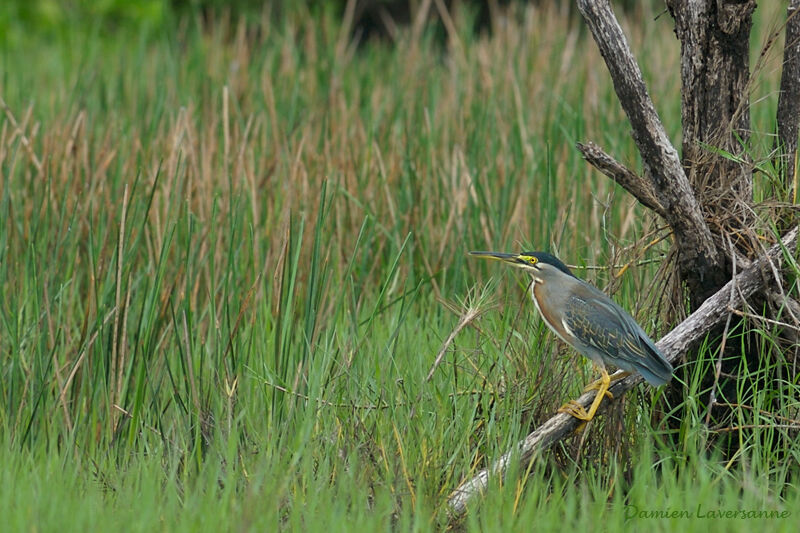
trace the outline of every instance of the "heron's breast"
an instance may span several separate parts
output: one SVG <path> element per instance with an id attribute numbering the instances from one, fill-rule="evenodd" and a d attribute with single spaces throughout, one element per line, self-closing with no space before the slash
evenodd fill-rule
<path id="1" fill-rule="evenodd" d="M 538 282 L 532 284 L 531 291 L 531 295 L 537 309 L 545 322 L 548 326 L 560 339 L 568 344 L 573 344 L 570 340 L 573 336 L 565 328 L 561 319 L 561 314 L 557 313 L 552 307 L 545 305 L 541 305 L 540 302 L 549 301 L 553 301 L 547 293 L 547 288 L 544 283 Z"/>

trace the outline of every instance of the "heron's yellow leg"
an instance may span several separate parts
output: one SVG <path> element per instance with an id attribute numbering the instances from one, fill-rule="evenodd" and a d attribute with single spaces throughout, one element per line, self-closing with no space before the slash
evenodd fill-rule
<path id="1" fill-rule="evenodd" d="M 594 381 L 589 384 L 584 388 L 584 392 L 587 392 L 591 390 L 598 390 L 602 387 L 603 379 L 602 377 Z M 616 381 L 624 378 L 630 375 L 630 372 L 625 372 L 609 376 L 610 382 Z M 606 395 L 613 400 L 613 396 L 610 392 L 606 392 Z M 598 367 L 596 367 L 602 374 L 603 370 Z"/>
<path id="2" fill-rule="evenodd" d="M 560 408 L 558 412 L 565 412 L 581 420 L 588 421 L 593 418 L 603 399 L 607 395 L 611 380 L 609 375 L 605 369 L 600 369 L 601 374 L 600 383 L 597 389 L 598 391 L 591 406 L 587 412 L 585 408 L 574 400 L 569 402 Z"/>

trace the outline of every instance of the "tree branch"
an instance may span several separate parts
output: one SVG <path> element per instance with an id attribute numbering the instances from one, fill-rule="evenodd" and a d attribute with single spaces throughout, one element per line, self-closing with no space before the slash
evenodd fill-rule
<path id="1" fill-rule="evenodd" d="M 576 147 L 581 153 L 586 161 L 608 177 L 612 179 L 630 193 L 642 204 L 655 212 L 663 218 L 667 218 L 666 212 L 657 199 L 651 183 L 636 174 L 592 142 L 586 143 L 577 143 Z"/>
<path id="2" fill-rule="evenodd" d="M 682 275 L 691 272 L 723 272 L 722 264 L 723 258 L 715 246 L 711 232 L 703 217 L 703 213 L 695 197 L 676 150 L 667 135 L 650 98 L 640 70 L 622 30 L 613 13 L 608 0 L 578 0 L 577 4 L 609 70 L 617 96 L 631 124 L 633 138 L 641 155 L 646 174 L 650 177 L 657 200 L 664 209 L 665 218 L 673 230 L 680 247 L 679 264 Z M 691 294 L 703 294 L 703 286 L 688 287 Z M 705 280 L 712 282 L 712 286 L 720 286 L 725 280 Z"/>
<path id="3" fill-rule="evenodd" d="M 798 234 L 797 225 L 779 243 L 771 247 L 767 253 L 731 280 L 681 323 L 655 344 L 670 362 L 675 362 L 690 348 L 703 338 L 711 328 L 722 321 L 732 309 L 739 306 L 756 291 L 763 288 L 772 275 L 764 275 L 765 269 L 771 269 L 773 262 L 781 262 L 785 250 L 793 254 L 797 254 Z M 465 512 L 470 501 L 485 490 L 491 477 L 496 476 L 504 477 L 506 469 L 513 458 L 518 456 L 520 463 L 527 464 L 534 456 L 575 431 L 582 422 L 567 413 L 557 413 L 489 467 L 480 471 L 476 476 L 465 482 L 451 494 L 448 502 L 451 513 L 457 517 Z M 604 401 L 598 413 L 603 412 L 611 402 L 617 401 L 628 391 L 644 379 L 639 375 L 635 374 L 617 381 L 610 389 L 615 399 Z M 587 392 L 576 401 L 585 407 L 590 406 L 596 392 Z"/>

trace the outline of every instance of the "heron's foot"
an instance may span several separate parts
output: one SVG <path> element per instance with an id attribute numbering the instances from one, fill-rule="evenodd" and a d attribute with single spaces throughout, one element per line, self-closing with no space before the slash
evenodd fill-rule
<path id="1" fill-rule="evenodd" d="M 559 408 L 558 412 L 566 413 L 580 420 L 587 421 L 587 422 L 592 419 L 593 415 L 586 411 L 584 407 L 575 400 L 571 400 Z"/>
<path id="2" fill-rule="evenodd" d="M 603 399 L 607 394 L 613 398 L 608 391 L 608 387 L 610 382 L 608 374 L 604 372 L 594 399 L 588 411 L 580 404 L 573 400 L 569 402 L 560 408 L 558 412 L 564 412 L 570 414 L 574 417 L 584 421 L 588 421 L 592 419 L 597 411 Z"/>

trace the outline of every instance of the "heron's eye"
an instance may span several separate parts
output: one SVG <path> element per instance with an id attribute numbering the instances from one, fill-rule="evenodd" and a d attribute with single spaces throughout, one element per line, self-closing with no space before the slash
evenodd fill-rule
<path id="1" fill-rule="evenodd" d="M 527 257 L 526 258 L 527 262 L 532 265 L 536 264 L 538 261 L 537 257 L 529 256 Z"/>

